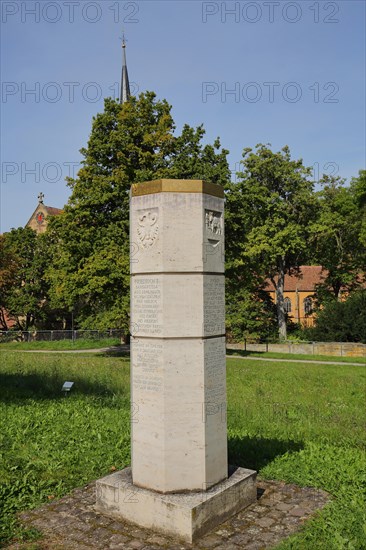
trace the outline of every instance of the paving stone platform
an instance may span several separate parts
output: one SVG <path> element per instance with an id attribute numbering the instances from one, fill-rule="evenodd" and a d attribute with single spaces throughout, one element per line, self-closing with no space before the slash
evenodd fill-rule
<path id="1" fill-rule="evenodd" d="M 83 488 L 74 490 L 70 495 L 49 503 L 37 509 L 20 514 L 20 520 L 25 526 L 38 528 L 43 534 L 43 538 L 35 544 L 29 545 L 14 544 L 7 546 L 8 550 L 16 550 L 36 547 L 41 550 L 88 550 L 92 549 L 119 550 L 125 549 L 146 550 L 201 550 L 214 548 L 216 550 L 260 550 L 274 547 L 283 539 L 298 531 L 309 518 L 329 501 L 330 497 L 326 492 L 310 488 L 301 488 L 293 484 L 258 479 L 258 497 L 257 502 L 222 524 L 215 530 L 191 545 L 137 527 L 122 521 L 116 521 L 95 512 L 95 482 Z"/>

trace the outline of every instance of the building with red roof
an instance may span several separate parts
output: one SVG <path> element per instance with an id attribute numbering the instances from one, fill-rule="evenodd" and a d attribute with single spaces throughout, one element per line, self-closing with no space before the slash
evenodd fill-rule
<path id="1" fill-rule="evenodd" d="M 56 216 L 62 214 L 62 209 L 57 208 L 44 205 L 43 201 L 44 197 L 43 193 L 38 194 L 38 205 L 26 225 L 26 227 L 29 227 L 38 233 L 42 233 L 45 232 L 48 223 L 47 219 L 51 216 Z"/>
<path id="2" fill-rule="evenodd" d="M 299 272 L 291 275 L 286 274 L 284 282 L 284 300 L 285 310 L 291 320 L 306 326 L 312 326 L 314 322 L 313 307 L 316 290 L 317 285 L 323 283 L 327 275 L 327 271 L 321 266 L 300 266 Z M 265 289 L 268 292 L 275 303 L 276 299 L 275 287 L 269 279 Z"/>

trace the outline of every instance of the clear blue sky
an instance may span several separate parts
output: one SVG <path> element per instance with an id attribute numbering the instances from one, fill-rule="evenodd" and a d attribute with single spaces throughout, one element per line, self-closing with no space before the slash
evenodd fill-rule
<path id="1" fill-rule="evenodd" d="M 192 125 L 205 124 L 207 142 L 220 135 L 223 145 L 230 150 L 230 163 L 233 171 L 240 160 L 243 148 L 269 142 L 276 151 L 288 143 L 294 157 L 302 157 L 306 165 L 315 165 L 317 172 L 337 173 L 348 180 L 365 166 L 365 2 L 352 0 L 332 2 L 300 0 L 296 2 L 275 1 L 239 2 L 161 1 L 33 1 L 23 2 L 1 0 L 2 33 L 1 166 L 1 231 L 25 225 L 36 206 L 38 192 L 44 191 L 46 205 L 61 207 L 67 202 L 69 191 L 64 179 L 80 160 L 79 149 L 87 144 L 92 117 L 103 109 L 103 98 L 114 94 L 118 89 L 121 65 L 120 37 L 124 28 L 126 34 L 128 67 L 133 89 L 154 91 L 173 105 L 173 113 L 178 129 L 186 122 Z"/>

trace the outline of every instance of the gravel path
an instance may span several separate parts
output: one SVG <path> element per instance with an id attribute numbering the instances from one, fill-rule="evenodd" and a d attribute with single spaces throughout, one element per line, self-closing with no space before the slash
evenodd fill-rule
<path id="1" fill-rule="evenodd" d="M 276 362 L 298 363 L 317 364 L 341 365 L 366 366 L 366 362 L 364 363 L 359 362 L 359 363 L 350 362 L 328 361 L 315 360 L 293 359 L 286 359 L 261 357 L 245 356 L 247 357 L 236 355 L 227 355 L 226 358 L 231 358 L 247 360 L 265 361 Z"/>

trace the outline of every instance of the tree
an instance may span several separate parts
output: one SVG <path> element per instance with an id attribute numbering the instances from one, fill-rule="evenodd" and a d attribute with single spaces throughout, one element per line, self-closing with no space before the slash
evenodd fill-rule
<path id="1" fill-rule="evenodd" d="M 51 286 L 50 293 L 53 306 L 61 307 L 75 312 L 79 325 L 85 328 L 124 328 L 127 333 L 129 322 L 129 191 L 132 183 L 162 178 L 193 178 L 206 179 L 224 186 L 229 179 L 230 173 L 226 158 L 228 151 L 221 149 L 219 139 L 212 145 L 202 145 L 204 130 L 201 125 L 195 129 L 185 125 L 180 135 L 174 136 L 175 125 L 171 115 L 171 106 L 164 100 L 158 101 L 154 93 L 148 92 L 121 105 L 112 99 L 105 100 L 104 112 L 99 114 L 93 119 L 92 130 L 87 147 L 82 149 L 83 165 L 76 179 L 67 180 L 72 192 L 63 214 L 52 220 L 48 228 L 48 235 L 54 246 L 54 257 L 47 276 Z"/>
<path id="2" fill-rule="evenodd" d="M 5 292 L 2 296 L 1 306 L 7 312 L 7 316 L 14 321 L 18 330 L 28 330 L 32 327 L 41 327 L 48 323 L 49 318 L 53 315 L 50 310 L 47 296 L 48 286 L 44 276 L 48 264 L 49 254 L 49 245 L 45 235 L 38 235 L 31 228 L 17 228 L 2 236 L 2 244 L 6 268 L 4 272 Z M 6 272 L 12 278 L 11 283 L 7 278 Z"/>
<path id="3" fill-rule="evenodd" d="M 362 262 L 364 270 L 365 272 L 366 268 L 366 170 L 360 170 L 357 178 L 352 178 L 351 183 L 351 188 L 353 191 L 357 207 L 358 207 L 361 219 L 361 226 L 360 231 L 359 238 L 362 248 Z"/>
<path id="4" fill-rule="evenodd" d="M 316 194 L 319 205 L 317 219 L 311 224 L 310 233 L 310 243 L 315 261 L 323 266 L 327 272 L 325 280 L 318 288 L 319 301 L 325 301 L 329 294 L 340 301 L 342 289 L 349 292 L 360 286 L 362 282 L 361 273 L 365 256 L 364 247 L 362 243 L 362 215 L 359 202 L 362 197 L 359 187 L 359 181 L 354 180 L 348 188 L 344 186 L 345 181 L 339 177 L 325 176 L 321 179 L 322 189 Z"/>
<path id="5" fill-rule="evenodd" d="M 7 246 L 6 241 L 6 235 L 0 235 L 0 324 L 1 330 L 8 330 L 9 326 L 8 321 L 7 302 L 15 284 L 15 279 L 18 268 L 18 264 L 19 260 L 12 249 Z"/>
<path id="6" fill-rule="evenodd" d="M 316 327 L 304 331 L 312 340 L 322 341 L 355 342 L 366 343 L 366 290 L 359 290 L 354 292 L 344 301 L 328 301 L 322 308 L 317 311 Z"/>
<path id="7" fill-rule="evenodd" d="M 276 319 L 274 309 L 269 296 L 262 288 L 255 286 L 255 280 L 252 280 L 245 285 L 242 279 L 239 285 L 235 273 L 231 272 L 226 278 L 226 320 L 227 336 L 229 340 L 240 341 L 250 338 L 258 339 L 263 338 L 267 338 L 272 335 L 276 327 Z"/>
<path id="8" fill-rule="evenodd" d="M 276 153 L 272 152 L 268 145 L 258 144 L 255 151 L 249 148 L 244 149 L 242 164 L 243 170 L 238 173 L 238 182 L 231 185 L 227 195 L 227 206 L 230 222 L 230 238 L 233 242 L 230 252 L 232 265 L 237 274 L 237 284 L 240 285 L 240 270 L 244 274 L 242 278 L 247 281 L 246 270 L 250 270 L 260 290 L 263 286 L 266 278 L 270 278 L 275 287 L 279 337 L 284 340 L 287 336 L 286 317 L 284 306 L 284 274 L 293 272 L 306 260 L 308 251 L 307 240 L 309 223 L 313 218 L 316 205 L 313 192 L 313 183 L 308 179 L 312 169 L 304 167 L 302 160 L 292 160 L 288 146 Z"/>

